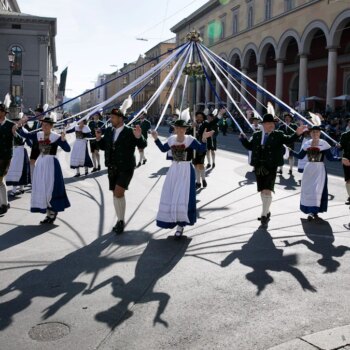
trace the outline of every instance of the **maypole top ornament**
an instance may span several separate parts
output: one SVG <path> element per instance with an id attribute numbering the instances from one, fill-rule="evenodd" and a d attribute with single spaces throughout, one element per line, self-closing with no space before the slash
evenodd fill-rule
<path id="1" fill-rule="evenodd" d="M 183 73 L 186 75 L 194 77 L 202 77 L 204 76 L 204 72 L 202 64 L 197 62 L 193 62 L 191 63 L 187 63 L 185 67 L 184 68 Z"/>
<path id="2" fill-rule="evenodd" d="M 204 40 L 201 37 L 200 33 L 196 30 L 194 28 L 194 30 L 190 32 L 186 35 L 186 40 L 188 41 L 197 42 L 201 42 Z"/>

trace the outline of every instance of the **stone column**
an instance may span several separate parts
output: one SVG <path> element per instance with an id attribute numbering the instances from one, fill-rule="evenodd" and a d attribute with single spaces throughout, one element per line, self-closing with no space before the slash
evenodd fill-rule
<path id="1" fill-rule="evenodd" d="M 276 64 L 276 81 L 275 94 L 279 99 L 283 100 L 283 88 L 284 68 L 284 60 L 282 59 L 277 59 Z M 279 111 L 279 106 L 277 103 L 275 106 L 276 113 L 280 112 Z"/>
<path id="2" fill-rule="evenodd" d="M 337 70 L 337 48 L 331 47 L 329 48 L 328 49 L 328 65 L 327 86 L 327 91 L 326 104 L 330 106 L 333 110 L 334 106 L 334 102 L 333 98 L 335 97 L 336 92 Z"/>
<path id="3" fill-rule="evenodd" d="M 308 58 L 307 54 L 300 54 L 300 58 L 299 77 L 299 93 L 298 95 L 299 103 L 304 100 L 307 95 L 307 80 L 308 82 L 307 75 Z M 305 104 L 305 109 L 307 109 L 306 102 Z"/>
<path id="4" fill-rule="evenodd" d="M 216 79 L 215 89 L 217 94 L 217 95 L 221 97 L 221 86 L 218 79 Z M 219 106 L 219 101 L 216 95 L 215 98 L 215 108 L 218 108 Z M 220 75 L 220 73 L 217 69 L 216 72 L 219 77 Z"/>
<path id="5" fill-rule="evenodd" d="M 242 80 L 240 83 L 241 85 L 241 94 L 245 97 L 247 96 L 246 85 L 245 81 Z M 248 71 L 246 67 L 242 67 L 241 70 L 242 73 L 246 75 L 247 75 Z M 241 96 L 241 103 L 245 103 L 245 102 Z"/>
<path id="6" fill-rule="evenodd" d="M 258 85 L 263 87 L 264 79 L 264 65 L 262 64 L 258 64 L 257 77 L 257 83 Z M 256 109 L 259 114 L 262 114 L 262 110 L 263 111 L 261 103 L 263 102 L 263 96 L 261 92 L 257 92 L 256 97 L 257 95 Z"/>
<path id="7" fill-rule="evenodd" d="M 234 89 L 230 82 L 227 82 L 227 89 L 230 95 L 234 98 Z M 231 99 L 227 96 L 227 102 L 226 100 L 228 110 L 231 110 L 232 108 L 233 103 L 232 103 Z"/>

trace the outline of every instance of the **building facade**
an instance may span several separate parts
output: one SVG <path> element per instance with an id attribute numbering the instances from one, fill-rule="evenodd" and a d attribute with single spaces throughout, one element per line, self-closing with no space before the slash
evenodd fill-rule
<path id="1" fill-rule="evenodd" d="M 110 74 L 106 75 L 106 81 L 114 79 L 112 82 L 106 85 L 106 99 L 110 97 L 140 77 L 146 72 L 159 63 L 167 57 L 166 53 L 174 48 L 175 48 L 175 38 L 157 44 L 143 55 L 140 55 L 136 61 L 131 63 L 124 63 L 123 67 L 119 70 Z M 142 89 L 134 98 L 133 105 L 129 111 L 137 112 L 144 107 L 151 97 L 155 92 L 172 68 L 172 64 L 170 64 L 157 75 L 147 81 L 140 84 L 132 91 L 132 93 L 142 88 Z M 152 106 L 148 109 L 148 114 L 152 116 L 160 115 L 168 99 L 173 77 L 168 85 L 163 90 Z M 174 97 L 170 101 L 167 113 L 171 113 L 174 107 Z M 121 103 L 130 93 L 130 92 L 119 97 L 116 102 Z M 162 57 L 156 58 L 162 55 Z"/>
<path id="2" fill-rule="evenodd" d="M 345 94 L 350 94 L 350 10 L 348 1 L 328 0 L 233 0 L 227 1 L 211 0 L 171 29 L 177 37 L 177 44 L 183 43 L 188 32 L 194 29 L 200 31 L 206 46 L 224 59 L 291 106 L 304 109 L 312 106 L 306 99 L 315 96 L 324 100 L 324 104 L 332 108 L 340 104 L 334 97 Z M 243 95 L 256 104 L 256 107 L 260 112 L 267 99 L 259 93 L 244 84 L 234 83 Z M 197 102 L 218 102 L 210 88 L 209 82 L 197 81 L 196 98 Z M 232 104 L 217 81 L 212 75 L 213 83 L 218 93 L 231 109 Z M 233 97 L 242 103 L 242 98 L 227 80 L 223 79 Z M 182 95 L 178 90 L 177 99 Z"/>
<path id="3" fill-rule="evenodd" d="M 35 107 L 39 104 L 43 104 L 47 103 L 51 106 L 56 105 L 57 89 L 57 80 L 55 76 L 57 69 L 55 37 L 57 30 L 57 23 L 55 18 L 49 18 L 30 15 L 21 13 L 18 5 L 15 0 L 0 0 L 0 100 L 12 89 L 11 93 L 17 105 L 26 109 Z M 11 68 L 8 57 L 9 52 L 13 52 L 15 56 L 15 60 Z"/>

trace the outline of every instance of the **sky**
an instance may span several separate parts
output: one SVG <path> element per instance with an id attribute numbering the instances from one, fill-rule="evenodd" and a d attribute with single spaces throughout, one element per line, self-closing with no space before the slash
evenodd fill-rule
<path id="1" fill-rule="evenodd" d="M 207 2 L 209 0 L 141 0 L 137 1 L 105 0 L 17 0 L 22 13 L 40 16 L 57 18 L 57 27 L 56 46 L 58 69 L 56 73 L 59 80 L 61 71 L 68 66 L 68 73 L 66 89 L 66 96 L 73 97 L 94 86 L 98 75 L 104 73 L 110 73 L 122 67 L 124 63 L 135 61 L 140 55 L 146 52 L 161 41 L 169 39 L 175 36 L 169 29 Z M 140 41 L 135 38 L 145 38 L 149 41 Z"/>

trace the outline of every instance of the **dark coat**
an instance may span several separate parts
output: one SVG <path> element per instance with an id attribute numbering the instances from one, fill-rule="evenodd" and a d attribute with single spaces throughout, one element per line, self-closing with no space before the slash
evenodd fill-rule
<path id="1" fill-rule="evenodd" d="M 340 144 L 343 151 L 343 157 L 349 160 L 350 160 L 350 131 L 347 131 L 341 135 Z"/>
<path id="2" fill-rule="evenodd" d="M 121 171 L 130 171 L 134 169 L 136 165 L 135 155 L 134 157 L 135 147 L 143 149 L 147 146 L 147 142 L 142 135 L 139 139 L 135 138 L 133 133 L 133 129 L 125 125 L 124 128 L 115 143 L 113 139 L 114 128 L 108 127 L 105 131 L 104 135 L 100 141 L 96 141 L 100 149 L 105 151 L 105 163 L 106 167 L 111 168 L 109 167 L 115 168 Z"/>
<path id="3" fill-rule="evenodd" d="M 295 133 L 292 135 L 286 135 L 282 132 L 277 130 L 270 133 L 268 137 L 265 145 L 261 145 L 262 135 L 262 131 L 258 131 L 254 132 L 250 140 L 245 138 L 241 139 L 243 146 L 247 149 L 252 151 L 251 165 L 255 167 L 263 166 L 267 168 L 273 168 L 284 165 L 284 161 L 283 157 L 285 150 L 283 145 L 287 145 L 292 143 L 296 141 L 299 136 Z"/>

